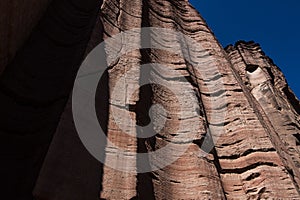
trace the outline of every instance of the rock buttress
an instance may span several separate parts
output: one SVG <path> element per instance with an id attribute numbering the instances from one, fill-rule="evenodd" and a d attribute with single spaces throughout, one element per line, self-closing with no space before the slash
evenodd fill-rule
<path id="1" fill-rule="evenodd" d="M 56 189 L 57 196 L 52 194 L 50 199 L 59 199 L 64 196 L 74 199 L 80 199 L 76 194 L 80 189 L 80 185 L 86 181 L 90 186 L 95 180 L 91 175 L 98 175 L 101 183 L 100 194 L 101 199 L 255 199 L 299 199 L 298 167 L 299 123 L 299 102 L 288 87 L 281 72 L 266 57 L 262 58 L 259 50 L 255 53 L 256 45 L 243 45 L 243 54 L 237 51 L 240 45 L 223 50 L 204 20 L 188 2 L 183 0 L 177 1 L 152 0 L 148 1 L 136 0 L 132 1 L 120 0 L 104 1 L 99 18 L 103 23 L 104 39 L 126 30 L 148 26 L 166 28 L 183 33 L 202 45 L 202 49 L 189 49 L 190 63 L 181 56 L 157 49 L 148 49 L 129 52 L 109 66 L 108 74 L 109 92 L 107 116 L 107 137 L 116 146 L 129 152 L 131 163 L 119 159 L 118 165 L 127 165 L 132 172 L 123 172 L 104 166 L 101 175 L 89 171 L 98 169 L 96 162 L 90 158 L 78 139 L 72 121 L 71 106 L 67 107 L 45 165 L 41 176 L 45 180 L 36 186 L 40 189 L 36 193 L 43 193 L 49 184 L 53 187 L 55 181 L 47 182 L 47 176 L 60 176 Z M 161 169 L 148 173 L 136 173 L 140 161 L 130 153 L 155 151 L 169 143 L 180 148 L 187 145 L 187 151 L 173 163 Z M 152 125 L 154 129 L 159 126 L 158 120 L 166 120 L 164 128 L 154 137 L 147 139 L 135 138 L 141 130 L 135 125 L 144 125 L 148 109 L 152 104 L 159 104 L 166 110 L 167 114 L 154 110 Z M 215 146 L 205 158 L 198 155 L 203 139 L 208 135 L 214 139 Z M 161 44 L 169 48 L 180 46 L 183 52 L 187 50 L 185 41 L 171 38 Z M 184 110 L 178 110 L 178 103 L 170 91 L 159 85 L 164 85 L 185 97 L 187 103 L 182 105 Z M 123 80 L 124 84 L 119 90 L 120 96 L 110 96 L 123 73 L 134 70 L 134 75 L 129 73 Z M 142 71 L 139 66 L 148 63 L 158 63 L 168 67 L 168 71 L 163 67 Z M 55 155 L 63 150 L 62 143 L 68 148 L 80 145 L 76 150 L 64 152 L 61 157 L 68 158 L 68 162 L 57 159 Z M 138 86 L 144 75 L 155 84 L 133 91 Z M 110 161 L 116 158 L 115 147 L 107 146 L 104 152 Z M 186 127 L 201 127 L 188 132 L 177 128 L 180 121 Z M 118 127 L 111 110 L 118 110 L 117 121 L 127 132 Z M 99 42 L 96 28 L 90 47 Z M 72 170 L 70 174 L 58 174 L 62 167 Z M 54 171 L 47 167 L 47 163 L 53 165 L 58 164 Z M 80 197 L 87 198 L 95 195 L 93 187 L 92 194 Z M 222 134 L 218 136 L 219 127 L 224 127 Z M 71 167 L 70 161 L 76 161 L 76 167 Z M 172 140 L 174 134 L 179 135 L 178 140 Z M 205 70 L 198 70 L 198 66 L 205 66 Z M 89 172 L 84 182 L 85 170 Z M 73 175 L 78 173 L 78 183 Z M 88 188 L 84 187 L 81 191 L 88 192 Z M 186 117 L 179 118 L 183 111 Z M 131 118 L 122 118 L 122 114 Z M 127 136 L 128 131 L 133 136 Z M 109 47 L 105 52 L 109 54 Z M 218 113 L 225 113 L 225 117 Z M 179 71 L 181 76 L 174 72 Z M 150 37 L 148 42 L 153 42 Z M 187 81 L 182 81 L 184 77 Z"/>

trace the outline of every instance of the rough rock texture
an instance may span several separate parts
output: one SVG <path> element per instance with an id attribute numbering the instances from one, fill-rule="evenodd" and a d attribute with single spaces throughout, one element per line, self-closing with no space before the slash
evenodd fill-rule
<path id="1" fill-rule="evenodd" d="M 282 164 L 287 172 L 291 181 L 295 186 L 295 187 L 299 192 L 299 135 L 299 102 L 288 86 L 286 81 L 280 69 L 275 65 L 271 59 L 264 54 L 259 45 L 253 42 L 239 42 L 234 46 L 228 46 L 226 49 L 234 68 L 245 86 L 247 91 L 252 94 L 253 106 L 257 108 L 257 114 L 260 119 L 261 123 L 265 128 L 269 138 L 275 148 L 267 152 L 275 151 L 281 160 Z M 292 190 L 287 188 L 287 192 Z M 288 197 L 281 196 L 281 198 L 286 198 Z M 275 185 L 279 185 L 277 181 Z M 275 173 L 273 174 L 279 176 L 279 175 Z"/>
<path id="2" fill-rule="evenodd" d="M 67 105 L 49 151 L 36 186 L 35 195 L 38 199 L 57 200 L 66 199 L 79 200 L 108 199 L 112 200 L 133 199 L 155 199 L 159 200 L 194 199 L 300 199 L 300 156 L 299 152 L 300 140 L 300 106 L 298 100 L 288 86 L 282 73 L 276 65 L 264 54 L 259 45 L 253 42 L 240 42 L 223 49 L 199 13 L 185 0 L 104 0 L 96 27 L 88 48 L 88 52 L 104 39 L 133 28 L 150 27 L 168 28 L 185 34 L 201 45 L 203 49 L 190 49 L 189 53 L 190 63 L 185 59 L 166 50 L 152 49 L 136 50 L 123 55 L 108 68 L 107 77 L 108 86 L 107 91 L 98 94 L 105 102 L 97 107 L 103 120 L 108 139 L 116 146 L 128 153 L 128 159 L 119 159 L 114 146 L 107 145 L 103 151 L 106 156 L 106 162 L 117 160 L 116 165 L 127 166 L 132 172 L 122 172 L 105 165 L 101 165 L 87 152 L 78 138 L 72 117 L 71 100 Z M 187 149 L 175 162 L 163 168 L 147 173 L 137 173 L 137 169 L 142 163 L 132 152 L 153 152 L 171 143 L 172 147 L 166 156 L 174 156 L 177 150 L 183 148 Z M 165 121 L 165 126 L 153 137 L 146 139 L 136 138 L 143 130 L 136 126 L 147 124 L 149 107 L 157 103 L 167 110 L 164 114 L 160 109 L 151 111 L 153 115 L 152 129 L 159 130 L 160 121 Z M 154 41 L 148 38 L 148 43 L 159 43 L 167 49 L 178 47 L 185 53 L 187 42 L 171 36 L 167 41 Z M 199 155 L 202 146 L 213 141 L 215 142 L 214 148 L 204 157 Z M 168 71 L 163 67 L 153 68 L 142 72 L 140 64 L 158 63 L 168 67 Z M 139 88 L 142 77 L 146 77 L 154 84 Z M 170 91 L 175 91 L 185 99 L 181 105 Z M 122 95 L 110 96 L 115 91 Z M 109 56 L 111 49 L 106 47 L 106 52 Z M 123 84 L 115 87 L 121 78 Z M 218 136 L 218 131 L 224 131 Z M 208 141 L 204 138 L 213 138 Z M 204 70 L 199 66 L 205 66 Z"/>
<path id="3" fill-rule="evenodd" d="M 110 169 L 104 170 L 103 189 L 101 197 L 107 199 L 131 199 L 135 197 L 143 199 L 299 199 L 299 193 L 299 128 L 299 103 L 297 99 L 288 87 L 281 72 L 261 50 L 257 44 L 240 42 L 235 46 L 228 47 L 225 53 L 204 21 L 187 1 L 162 1 L 158 0 L 144 1 L 136 0 L 129 4 L 122 1 L 105 1 L 102 8 L 105 36 L 110 36 L 133 27 L 146 26 L 167 28 L 182 32 L 202 44 L 207 55 L 200 58 L 201 52 L 191 52 L 194 63 L 205 63 L 207 70 L 206 76 L 197 73 L 193 65 L 189 65 L 182 57 L 158 50 L 153 49 L 145 52 L 146 57 L 138 53 L 128 54 L 109 70 L 110 77 L 115 77 L 120 71 L 130 68 L 131 62 L 150 62 L 163 64 L 173 69 L 165 71 L 150 71 L 150 79 L 159 84 L 163 83 L 169 87 L 183 92 L 188 104 L 184 109 L 190 115 L 185 119 L 179 120 L 186 126 L 191 126 L 195 123 L 199 123 L 200 129 L 187 134 L 182 130 L 172 130 L 178 120 L 176 104 L 172 96 L 157 86 L 152 86 L 153 102 L 161 105 L 169 111 L 168 122 L 164 130 L 155 136 L 155 145 L 147 150 L 157 150 L 168 143 L 172 134 L 181 134 L 185 141 L 176 145 L 189 145 L 188 150 L 177 161 L 162 169 L 143 175 L 143 179 L 150 179 L 150 186 L 135 180 L 135 174 L 129 175 L 122 175 L 117 171 Z M 203 158 L 196 156 L 208 126 L 212 129 L 224 124 L 225 131 L 216 142 L 216 146 L 207 157 Z M 109 136 L 115 132 L 108 130 L 108 138 L 113 137 L 116 144 L 128 145 L 132 148 L 137 143 L 130 143 L 121 137 Z M 215 121 L 212 115 L 216 109 L 221 111 L 226 109 L 226 118 Z M 190 82 L 181 82 L 178 76 L 172 75 L 173 70 L 180 70 L 184 77 L 191 77 Z M 137 78 L 129 75 L 124 87 L 131 88 Z M 138 99 L 124 96 L 131 100 L 118 106 L 137 105 Z M 110 78 L 110 88 L 116 82 L 115 78 Z M 214 108 L 210 101 L 218 101 L 218 106 Z M 179 45 L 184 46 L 184 42 L 175 40 Z M 224 83 L 224 87 L 214 87 L 220 83 Z M 111 107 L 115 100 L 111 97 Z M 133 117 L 139 114 L 132 112 Z"/>
<path id="4" fill-rule="evenodd" d="M 163 130 L 154 137 L 155 143 L 149 150 L 157 150 L 169 143 L 175 132 L 181 137 L 180 141 L 176 141 L 174 146 L 173 152 L 182 145 L 187 146 L 188 150 L 184 155 L 171 165 L 152 173 L 140 174 L 137 176 L 133 173 L 129 175 L 104 167 L 103 186 L 103 191 L 101 191 L 101 198 L 110 199 L 131 199 L 135 198 L 144 199 L 192 199 L 203 198 L 212 199 L 225 198 L 222 188 L 220 178 L 214 163 L 214 156 L 211 154 L 205 158 L 198 157 L 199 146 L 193 141 L 200 141 L 205 135 L 206 120 L 203 114 L 202 102 L 199 102 L 200 95 L 198 86 L 198 83 L 193 83 L 178 81 L 180 77 L 176 76 L 176 71 L 180 70 L 181 76 L 183 78 L 191 73 L 185 61 L 182 57 L 171 54 L 166 51 L 152 49 L 148 51 L 137 51 L 127 54 L 123 57 L 109 70 L 110 80 L 110 88 L 114 88 L 114 84 L 117 80 L 118 74 L 130 70 L 131 65 L 150 63 L 157 63 L 166 65 L 171 69 L 166 71 L 162 69 L 151 70 L 146 73 L 145 71 L 137 77 L 126 76 L 124 88 L 116 88 L 122 92 L 127 88 L 128 95 L 134 92 L 129 90 L 136 88 L 131 84 L 139 84 L 139 80 L 143 76 L 149 76 L 153 84 L 151 97 L 147 96 L 153 99 L 153 104 L 158 104 L 165 108 L 168 112 L 168 117 L 158 112 L 154 119 L 153 126 L 154 130 L 158 126 L 157 122 L 163 120 L 167 117 L 167 121 Z M 189 32 L 190 25 L 194 25 L 200 32 L 209 31 L 207 27 L 201 24 L 201 20 L 186 1 L 144 1 L 136 0 L 129 3 L 126 1 L 105 1 L 102 8 L 103 14 L 103 24 L 105 32 L 105 37 L 113 35 L 120 32 L 131 28 L 148 27 L 158 27 Z M 130 137 L 126 136 L 126 140 L 115 132 L 109 123 L 108 139 L 122 147 L 129 148 L 134 150 L 134 145 L 142 150 L 145 145 L 144 141 L 137 142 L 133 140 L 129 143 Z M 121 100 L 110 98 L 110 102 L 111 106 L 117 106 L 124 109 L 127 104 L 132 107 L 138 107 L 143 98 L 148 98 L 143 95 L 143 91 L 140 91 L 140 96 L 132 96 L 124 95 L 126 99 Z M 178 103 L 174 97 L 159 85 L 163 85 L 170 90 L 179 90 L 180 96 L 184 96 L 188 99 L 181 112 L 187 113 L 184 119 L 178 118 L 185 113 L 178 113 Z M 179 121 L 185 126 L 193 126 L 200 127 L 192 132 L 186 133 L 186 130 L 177 130 L 176 125 Z M 143 123 L 144 117 L 137 108 L 131 115 L 134 119 L 136 115 L 140 116 L 136 119 Z M 173 41 L 165 41 L 164 45 L 174 46 Z M 176 41 L 177 46 L 183 45 L 180 41 Z M 119 113 L 126 112 L 131 112 L 119 110 Z M 134 134 L 138 131 L 133 127 Z M 196 34 L 196 39 L 201 40 Z M 117 101 L 120 105 L 114 105 Z M 123 124 L 127 122 L 123 118 Z M 106 154 L 111 154 L 108 150 Z M 209 38 L 213 39 L 212 34 Z M 133 121 L 135 127 L 136 122 Z M 113 140 L 109 139 L 113 136 Z"/>

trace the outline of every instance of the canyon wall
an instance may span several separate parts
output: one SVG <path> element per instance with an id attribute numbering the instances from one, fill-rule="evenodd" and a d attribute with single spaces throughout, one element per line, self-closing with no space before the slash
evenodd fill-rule
<path id="1" fill-rule="evenodd" d="M 55 200 L 68 199 L 77 200 L 110 199 L 114 200 L 137 199 L 177 200 L 184 199 L 299 199 L 300 189 L 300 148 L 300 106 L 298 100 L 289 87 L 280 69 L 264 54 L 259 45 L 253 42 L 239 42 L 223 49 L 204 20 L 187 0 L 104 0 L 87 52 L 91 51 L 98 43 L 124 31 L 135 29 L 138 33 L 142 27 L 150 27 L 163 28 L 181 33 L 200 45 L 201 49 L 189 48 L 188 42 L 166 32 L 168 40 L 156 41 L 152 34 L 130 39 L 135 42 L 141 43 L 146 40 L 149 44 L 159 44 L 164 49 L 138 49 L 125 53 L 107 67 L 107 91 L 100 91 L 96 96 L 103 100 L 96 108 L 102 120 L 102 124 L 110 142 L 103 150 L 107 163 L 114 159 L 117 165 L 126 166 L 127 171 L 121 171 L 114 167 L 99 163 L 84 147 L 77 134 L 72 115 L 72 100 L 67 104 L 46 159 L 34 192 L 37 199 L 46 200 Z M 0 43 L 1 66 L 5 65 L 30 31 L 36 20 L 28 20 L 25 16 L 32 18 L 30 14 L 24 14 L 25 18 L 11 19 L 17 21 L 8 25 L 17 27 L 24 22 L 31 24 L 19 34 L 16 27 L 0 32 L 7 37 L 23 38 Z M 135 153 L 154 152 L 170 144 L 171 148 L 161 158 L 178 156 L 175 161 L 168 165 L 150 172 L 138 172 L 139 166 L 147 164 L 151 165 L 150 160 L 139 160 Z M 136 138 L 144 131 L 141 127 L 147 125 L 149 120 L 148 111 L 152 105 L 160 105 L 163 109 L 152 110 L 151 130 L 160 130 L 157 134 L 148 138 Z M 143 70 L 139 66 L 148 63 L 160 64 L 160 67 Z M 205 156 L 199 155 L 205 145 L 215 143 Z M 126 152 L 127 157 L 119 157 L 116 147 Z M 139 87 L 145 77 L 151 84 L 144 87 Z M 7 26 L 7 19 L 1 18 L 0 26 Z M 182 54 L 174 54 L 172 48 L 179 48 Z M 182 102 L 174 98 L 174 94 L 185 98 Z M 109 56 L 112 50 L 108 46 L 105 53 Z M 176 150 L 186 149 L 179 157 Z M 161 120 L 165 122 L 163 129 L 159 128 Z M 117 84 L 121 78 L 123 84 Z M 121 94 L 112 97 L 114 93 Z M 188 53 L 188 57 L 182 57 Z"/>
<path id="2" fill-rule="evenodd" d="M 170 137 L 174 136 L 174 132 L 183 137 L 181 143 L 176 145 L 188 145 L 187 150 L 177 161 L 166 167 L 147 174 L 128 174 L 104 167 L 103 188 L 100 196 L 105 199 L 130 199 L 134 198 L 147 199 L 262 199 L 271 198 L 278 199 L 299 198 L 299 137 L 299 102 L 288 86 L 281 72 L 263 52 L 257 44 L 253 43 L 239 42 L 234 46 L 230 46 L 224 51 L 203 19 L 186 1 L 142 1 L 136 0 L 129 4 L 124 1 L 105 1 L 102 10 L 103 14 L 104 38 L 112 36 L 122 31 L 145 26 L 165 28 L 180 32 L 192 38 L 201 44 L 203 49 L 190 52 L 193 63 L 189 63 L 181 57 L 168 52 L 155 49 L 127 54 L 109 69 L 110 87 L 114 89 L 115 78 L 121 71 L 130 69 L 131 65 L 128 60 L 139 63 L 158 63 L 168 66 L 168 70 L 155 69 L 150 72 L 149 78 L 154 83 L 173 88 L 184 95 L 188 105 L 182 109 L 190 114 L 185 119 L 178 119 L 177 103 L 171 95 L 166 93 L 162 87 L 152 86 L 152 93 L 153 102 L 158 103 L 168 110 L 168 122 L 163 130 L 154 137 L 155 145 L 147 150 L 154 151 L 171 142 Z M 206 128 L 213 129 L 219 125 L 224 125 L 224 131 L 218 138 L 212 134 L 212 138 L 217 138 L 215 146 L 206 157 L 196 156 L 205 137 L 208 133 Z M 112 137 L 114 142 L 125 148 L 128 144 L 135 152 L 139 143 L 128 138 L 132 143 L 115 136 L 115 131 L 108 129 L 108 138 Z M 126 104 L 133 107 L 137 105 L 140 99 L 131 97 L 125 94 L 124 99 L 119 112 L 131 112 L 131 116 L 139 115 L 138 111 L 125 111 Z M 187 134 L 182 130 L 174 130 L 178 121 L 186 126 L 196 126 L 197 122 L 199 129 Z M 131 84 L 138 84 L 136 78 L 128 75 L 123 88 L 136 88 Z M 186 42 L 172 39 L 160 45 L 169 45 L 170 49 L 175 42 L 184 50 Z M 214 120 L 214 110 L 227 113 L 223 119 Z M 196 70 L 199 65 L 206 66 L 207 71 Z M 183 77 L 190 77 L 189 82 L 181 81 Z M 111 98 L 110 106 L 114 106 L 115 99 Z M 176 70 L 181 72 L 181 76 L 174 75 Z M 139 182 L 139 176 L 145 180 Z M 201 50 L 208 54 L 203 56 Z M 217 106 L 210 102 L 218 102 Z M 216 86 L 223 83 L 223 87 Z M 145 179 L 150 180 L 147 185 Z M 134 93 L 128 90 L 128 94 Z M 127 103 L 125 99 L 131 99 Z"/>

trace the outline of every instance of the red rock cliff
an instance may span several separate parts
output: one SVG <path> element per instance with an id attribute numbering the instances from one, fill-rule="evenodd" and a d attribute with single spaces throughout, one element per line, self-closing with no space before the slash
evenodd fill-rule
<path id="1" fill-rule="evenodd" d="M 128 152 L 128 158 L 119 160 L 114 146 L 107 145 L 103 151 L 107 159 L 118 160 L 117 165 L 126 165 L 130 172 L 120 171 L 108 166 L 99 164 L 84 148 L 77 135 L 73 120 L 71 102 L 67 105 L 49 151 L 35 189 L 37 199 L 59 200 L 64 199 L 80 200 L 103 199 L 119 200 L 124 199 L 155 199 L 159 200 L 192 199 L 300 199 L 300 162 L 300 123 L 300 106 L 298 100 L 289 87 L 280 69 L 264 54 L 259 45 L 253 42 L 238 42 L 223 49 L 199 13 L 185 0 L 105 0 L 88 49 L 90 50 L 100 42 L 102 38 L 107 39 L 123 31 L 144 27 L 152 27 L 165 28 L 180 32 L 202 45 L 202 49 L 190 49 L 191 64 L 180 55 L 175 55 L 165 50 L 154 49 L 136 50 L 126 53 L 108 67 L 108 90 L 111 95 L 122 74 L 126 73 L 123 84 L 115 89 L 120 96 L 110 96 L 107 105 L 107 138 L 116 146 Z M 138 173 L 139 160 L 131 153 L 142 152 L 153 152 L 163 147 L 172 142 L 171 154 L 181 148 L 186 148 L 185 152 L 170 165 L 148 173 Z M 134 137 L 140 134 L 136 124 L 143 124 L 147 118 L 144 113 L 149 111 L 144 108 L 153 104 L 159 104 L 166 109 L 167 114 L 155 110 L 153 128 L 157 128 L 160 120 L 165 121 L 165 126 L 158 134 L 146 140 Z M 153 69 L 147 72 L 150 80 L 157 84 L 150 87 L 137 89 L 144 74 L 138 66 L 147 63 L 158 63 L 168 67 L 168 71 L 163 68 Z M 171 37 L 169 41 L 155 41 L 170 49 L 178 45 L 184 53 L 186 42 Z M 214 142 L 214 146 L 205 157 L 198 155 L 204 142 Z M 179 107 L 178 100 L 173 98 L 172 93 L 159 85 L 162 84 L 186 99 Z M 208 130 L 219 130 L 222 125 L 224 132 L 218 137 Z M 19 43 L 10 45 L 11 51 L 5 50 L 11 55 Z M 195 63 L 206 66 L 205 70 L 200 73 Z M 0 43 L 0 51 L 6 48 L 4 43 Z M 221 112 L 227 113 L 223 116 L 214 117 Z M 113 115 L 113 111 L 118 113 L 118 119 Z M 1 64 L 8 61 L 1 58 Z M 103 35 L 99 33 L 101 29 L 103 25 Z M 184 128 L 178 128 L 180 123 Z M 175 135 L 178 140 L 172 140 Z M 127 132 L 133 134 L 128 137 Z M 110 53 L 107 47 L 106 54 Z M 4 57 L 10 59 L 9 55 Z"/>

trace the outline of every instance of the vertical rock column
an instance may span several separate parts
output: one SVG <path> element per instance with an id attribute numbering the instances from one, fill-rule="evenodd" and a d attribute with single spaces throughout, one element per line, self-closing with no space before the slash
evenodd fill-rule
<path id="1" fill-rule="evenodd" d="M 162 46 L 169 50 L 163 50 L 153 49 L 148 52 L 149 59 L 151 63 L 158 63 L 162 65 L 151 70 L 150 75 L 153 86 L 153 103 L 161 105 L 166 110 L 166 114 L 161 113 L 161 110 L 157 110 L 153 121 L 154 129 L 158 130 L 157 126 L 160 126 L 161 121 L 165 121 L 164 127 L 155 137 L 155 145 L 153 149 L 157 151 L 170 145 L 170 149 L 167 151 L 168 155 L 161 155 L 162 157 L 167 156 L 179 156 L 176 161 L 163 168 L 153 172 L 153 183 L 155 199 L 224 199 L 221 183 L 215 166 L 213 154 L 209 153 L 206 157 L 202 157 L 200 148 L 207 132 L 207 128 L 205 112 L 201 106 L 202 102 L 197 85 L 191 78 L 188 68 L 188 64 L 182 56 L 173 54 L 172 49 L 178 49 L 183 54 L 180 49 L 184 48 L 185 42 L 175 37 L 167 32 L 162 31 L 163 38 L 169 38 L 161 40 L 152 40 L 152 42 Z M 194 32 L 199 23 L 198 19 L 191 17 L 191 12 L 186 1 L 166 1 L 153 0 L 145 2 L 145 14 L 148 18 L 144 25 L 152 27 L 157 27 L 180 32 L 184 34 Z M 182 149 L 187 149 L 182 155 L 175 154 Z"/>
<path id="2" fill-rule="evenodd" d="M 279 150 L 278 151 L 286 160 L 290 160 L 293 162 L 286 163 L 286 167 L 289 171 L 291 177 L 299 188 L 299 172 L 300 162 L 298 136 L 300 128 L 298 118 L 297 108 L 299 104 L 290 101 L 297 98 L 290 91 L 282 73 L 276 65 L 264 54 L 259 45 L 253 42 L 239 42 L 234 46 L 227 47 L 227 51 L 232 62 L 235 68 L 241 76 L 243 81 L 249 89 L 256 100 L 261 106 L 274 130 L 274 137 L 278 137 L 281 144 L 281 149 L 278 145 Z"/>
<path id="3" fill-rule="evenodd" d="M 136 185 L 137 180 L 136 163 L 137 142 L 136 133 L 136 115 L 134 110 L 129 109 L 135 106 L 138 100 L 139 91 L 134 91 L 139 88 L 139 68 L 141 61 L 141 57 L 139 49 L 131 52 L 127 52 L 116 60 L 112 60 L 112 63 L 109 67 L 109 91 L 110 95 L 109 104 L 109 113 L 107 139 L 113 145 L 108 144 L 105 151 L 106 155 L 106 165 L 104 166 L 103 183 L 103 188 L 100 197 L 106 199 L 131 199 L 137 196 Z M 115 35 L 123 31 L 141 27 L 142 13 L 142 4 L 140 0 L 127 1 L 121 0 L 114 0 L 112 1 L 105 1 L 102 7 L 104 32 L 104 39 Z M 112 46 L 107 45 L 106 51 L 109 62 L 111 59 L 110 55 L 115 56 L 116 51 L 111 50 L 118 47 L 121 52 L 123 48 L 122 45 L 129 45 L 130 42 L 139 43 L 140 38 L 133 36 L 124 41 L 117 41 L 117 45 L 112 44 Z M 120 156 L 117 154 L 117 149 L 125 152 Z M 124 171 L 120 171 L 121 167 Z M 112 165 L 108 163 L 113 163 Z"/>
<path id="4" fill-rule="evenodd" d="M 223 188 L 228 199 L 232 199 L 263 198 L 267 197 L 278 198 L 288 198 L 298 196 L 297 188 L 294 184 L 285 166 L 285 162 L 280 154 L 276 153 L 277 145 L 270 137 L 270 133 L 263 120 L 258 113 L 257 108 L 250 93 L 246 90 L 244 85 L 239 76 L 234 70 L 223 49 L 215 38 L 212 33 L 196 11 L 191 15 L 197 17 L 202 23 L 197 31 L 195 30 L 190 35 L 209 53 L 206 59 L 207 71 L 205 74 L 196 74 L 201 70 L 195 70 L 191 69 L 190 71 L 195 78 L 198 84 L 209 124 L 212 130 L 212 134 L 215 139 L 219 126 L 224 126 L 225 130 L 216 141 L 216 156 L 220 164 L 218 171 L 221 177 Z M 225 108 L 227 109 L 225 117 L 219 115 L 217 111 L 221 111 Z M 196 63 L 203 62 L 204 59 L 197 57 L 194 59 Z M 198 31 L 200 27 L 204 27 L 206 31 Z"/>

